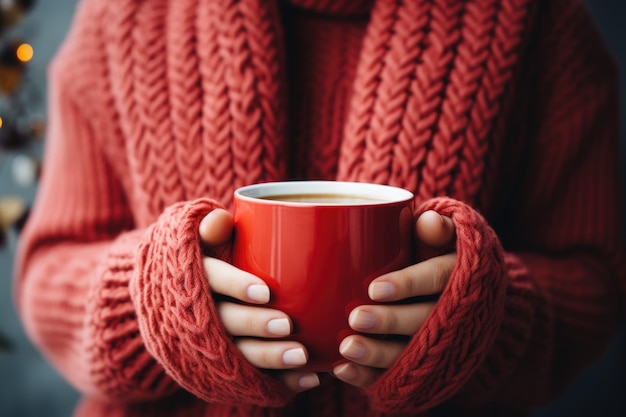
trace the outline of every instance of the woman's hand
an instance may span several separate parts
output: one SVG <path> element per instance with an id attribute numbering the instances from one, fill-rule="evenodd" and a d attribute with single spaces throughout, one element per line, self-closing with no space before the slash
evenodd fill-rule
<path id="1" fill-rule="evenodd" d="M 258 277 L 239 269 L 228 263 L 215 258 L 205 257 L 203 261 L 211 289 L 215 297 L 216 308 L 223 324 L 229 334 L 233 336 L 234 342 L 247 360 L 258 368 L 274 370 L 285 370 L 303 366 L 308 361 L 308 353 L 303 345 L 295 341 L 266 339 L 283 338 L 292 332 L 292 322 L 284 312 L 261 306 L 270 300 L 269 287 Z M 231 214 L 224 210 L 217 209 L 206 215 L 199 227 L 200 240 L 206 245 L 215 246 L 228 242 L 232 234 L 233 222 Z M 288 387 L 295 391 L 302 391 L 319 385 L 319 377 L 314 373 L 294 371 L 284 371 L 275 373 Z"/>
<path id="2" fill-rule="evenodd" d="M 408 339 L 418 331 L 435 305 L 435 301 L 398 304 L 372 305 L 363 305 L 352 310 L 349 316 L 349 324 L 353 330 L 363 333 L 402 336 L 385 339 L 373 338 L 362 335 L 350 335 L 340 343 L 340 352 L 349 362 L 336 366 L 333 371 L 337 378 L 349 384 L 359 387 L 364 387 L 370 384 L 399 357 L 408 344 Z M 443 255 L 434 257 L 401 270 L 392 272 L 376 278 L 368 287 L 368 295 L 373 302 L 395 302 L 419 296 L 439 295 L 446 286 L 458 257 L 454 251 Z M 444 249 L 452 248 L 456 237 L 454 224 L 451 218 L 440 215 L 433 211 L 426 211 L 416 220 L 416 235 L 421 244 L 425 244 L 433 248 Z"/>

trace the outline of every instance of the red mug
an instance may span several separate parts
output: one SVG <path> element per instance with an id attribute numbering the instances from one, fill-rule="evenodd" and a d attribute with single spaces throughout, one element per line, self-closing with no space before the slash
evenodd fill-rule
<path id="1" fill-rule="evenodd" d="M 358 305 L 372 303 L 367 294 L 367 287 L 373 279 L 385 273 L 408 266 L 413 261 L 413 193 L 400 188 L 367 183 L 325 181 L 291 181 L 256 184 L 236 189 L 234 196 L 234 215 L 235 231 L 233 253 L 234 265 L 263 279 L 269 286 L 271 295 L 270 306 L 289 314 L 295 327 L 291 339 L 300 341 L 309 351 L 309 361 L 302 369 L 310 371 L 328 371 L 343 361 L 338 348 L 342 339 L 355 331 L 350 330 L 347 319 L 351 310 Z"/>

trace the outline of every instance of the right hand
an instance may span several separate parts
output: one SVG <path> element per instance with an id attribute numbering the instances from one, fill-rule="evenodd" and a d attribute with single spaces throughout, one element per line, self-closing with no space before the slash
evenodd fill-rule
<path id="1" fill-rule="evenodd" d="M 212 257 L 204 257 L 203 261 L 211 289 L 215 297 L 216 308 L 222 322 L 228 333 L 232 336 L 235 344 L 249 362 L 259 368 L 278 371 L 274 374 L 295 392 L 304 391 L 320 384 L 318 374 L 294 370 L 288 370 L 304 366 L 309 358 L 306 348 L 299 342 L 287 340 L 266 340 L 284 338 L 291 333 L 293 326 L 291 320 L 284 312 L 261 306 L 269 302 L 270 296 L 269 287 L 259 277 L 241 270 L 226 262 Z M 221 209 L 216 209 L 207 214 L 200 224 L 199 229 L 200 240 L 206 245 L 215 246 L 226 243 L 232 235 L 233 219 L 231 214 Z"/>

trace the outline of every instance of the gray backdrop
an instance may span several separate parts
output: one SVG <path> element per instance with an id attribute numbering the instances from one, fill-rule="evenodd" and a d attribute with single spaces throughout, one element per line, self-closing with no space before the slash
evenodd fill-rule
<path id="1" fill-rule="evenodd" d="M 9 354 L 0 354 L 0 417 L 22 417 L 37 416 L 54 417 L 69 416 L 78 398 L 77 392 L 66 383 L 45 361 L 26 338 L 16 316 L 11 296 L 11 279 L 12 261 L 16 237 L 11 234 L 8 248 L 0 249 L 0 331 L 12 340 L 14 348 Z M 536 417 L 559 416 L 626 416 L 626 404 L 623 398 L 626 393 L 626 329 L 620 333 L 603 359 L 585 374 L 564 397 L 549 406 L 536 412 Z M 13 32 L 27 39 L 34 47 L 35 55 L 29 67 L 29 74 L 41 92 L 43 98 L 35 106 L 35 111 L 45 115 L 45 76 L 46 66 L 68 29 L 77 0 L 39 0 L 26 20 Z M 626 3 L 614 0 L 587 0 L 588 4 L 619 63 L 622 79 L 626 81 Z M 20 195 L 31 202 L 35 191 L 33 187 L 18 187 L 11 179 L 7 163 L 0 172 L 0 195 L 13 194 Z M 622 102 L 626 102 L 626 83 L 621 83 Z M 626 112 L 623 105 L 621 112 L 622 120 L 626 122 Z"/>

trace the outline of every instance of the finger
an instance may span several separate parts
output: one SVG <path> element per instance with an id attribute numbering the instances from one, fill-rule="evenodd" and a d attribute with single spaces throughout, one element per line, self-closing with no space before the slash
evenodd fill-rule
<path id="1" fill-rule="evenodd" d="M 456 238 L 456 232 L 454 222 L 450 217 L 441 215 L 434 211 L 430 210 L 421 214 L 416 221 L 416 231 L 418 239 L 432 247 L 439 248 L 449 247 L 453 245 Z"/>
<path id="2" fill-rule="evenodd" d="M 209 257 L 205 257 L 203 260 L 204 267 L 208 277 L 210 287 L 214 293 L 228 296 L 243 301 L 252 303 L 261 304 L 269 302 L 270 296 L 269 288 L 263 280 L 228 263 L 218 259 Z"/>
<path id="3" fill-rule="evenodd" d="M 280 311 L 273 309 L 238 304 L 225 301 L 217 303 L 217 310 L 221 320 L 229 334 L 233 336 L 246 336 L 272 338 L 288 336 L 291 333 L 292 325 L 291 321 L 287 315 Z"/>
<path id="4" fill-rule="evenodd" d="M 345 358 L 358 364 L 376 368 L 381 368 L 388 369 L 406 348 L 407 343 L 394 340 L 388 340 L 374 339 L 359 335 L 350 335 L 341 342 L 339 349 L 341 355 Z"/>
<path id="5" fill-rule="evenodd" d="M 382 302 L 389 301 L 395 301 L 418 296 L 440 294 L 447 284 L 456 263 L 457 257 L 457 253 L 450 253 L 444 255 L 438 256 L 410 266 L 401 270 L 395 271 L 381 276 L 372 281 L 368 288 L 368 296 L 374 301 Z"/>
<path id="6" fill-rule="evenodd" d="M 337 366 L 333 370 L 333 374 L 342 381 L 351 385 L 362 388 L 369 386 L 371 384 L 381 375 L 382 371 L 379 369 L 359 365 L 351 362 L 347 362 Z"/>
<path id="7" fill-rule="evenodd" d="M 215 246 L 222 244 L 228 241 L 232 234 L 233 226 L 233 217 L 228 211 L 221 209 L 215 209 L 208 213 L 201 221 L 199 227 L 199 235 L 202 242 L 208 245 Z"/>
<path id="8" fill-rule="evenodd" d="M 308 354 L 306 350 L 300 343 L 293 341 L 267 341 L 259 339 L 249 338 L 242 338 L 235 341 L 237 346 L 249 362 L 258 368 L 269 369 L 290 369 L 300 367 L 306 364 L 308 360 Z"/>
<path id="9" fill-rule="evenodd" d="M 300 372 L 294 371 L 285 371 L 276 376 L 290 389 L 295 392 L 300 392 L 305 391 L 320 385 L 320 380 L 319 376 L 315 373 Z"/>
<path id="10" fill-rule="evenodd" d="M 435 302 L 422 302 L 418 303 L 397 305 L 366 305 L 360 306 L 351 311 L 348 319 L 350 327 L 356 331 L 374 334 L 390 334 L 411 336 L 415 334 L 424 323 L 428 315 L 435 305 Z"/>

